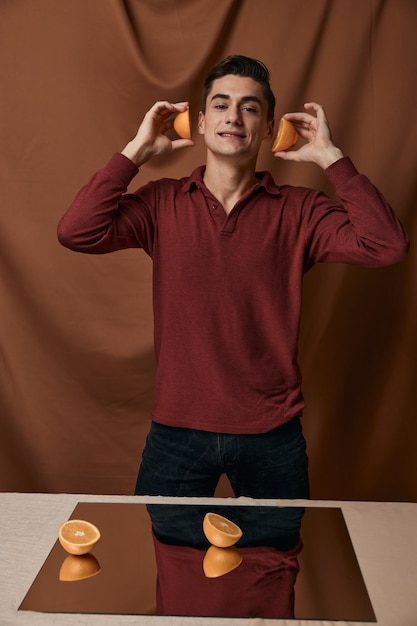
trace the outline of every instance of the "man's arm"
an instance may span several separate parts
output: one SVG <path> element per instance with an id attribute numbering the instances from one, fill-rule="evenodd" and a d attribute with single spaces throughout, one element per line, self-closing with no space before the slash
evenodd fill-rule
<path id="1" fill-rule="evenodd" d="M 81 189 L 64 215 L 59 222 L 57 232 L 58 239 L 62 245 L 76 251 L 98 254 L 131 247 L 143 247 L 149 251 L 152 227 L 152 220 L 150 207 L 131 196 L 125 197 L 128 185 L 137 173 L 139 167 L 152 158 L 168 153 L 181 148 L 194 145 L 194 141 L 182 139 L 169 139 L 165 134 L 172 128 L 174 116 L 187 108 L 187 103 L 156 102 L 146 114 L 135 136 L 120 153 L 116 153 L 107 165 L 93 175 L 88 184 Z M 135 212 L 135 228 L 128 216 L 131 211 Z"/>
<path id="2" fill-rule="evenodd" d="M 351 162 L 333 142 L 327 118 L 322 106 L 313 102 L 304 105 L 307 110 L 313 111 L 315 115 L 309 112 L 289 113 L 284 116 L 295 125 L 298 133 L 307 142 L 298 149 L 275 153 L 276 156 L 285 160 L 314 162 L 322 168 L 332 183 L 346 213 L 345 215 L 335 210 L 322 210 L 319 205 L 313 206 L 307 221 L 312 262 L 344 262 L 372 266 L 382 266 L 398 262 L 404 259 L 408 251 L 409 243 L 406 232 L 386 199 L 367 177 L 359 173 Z"/>

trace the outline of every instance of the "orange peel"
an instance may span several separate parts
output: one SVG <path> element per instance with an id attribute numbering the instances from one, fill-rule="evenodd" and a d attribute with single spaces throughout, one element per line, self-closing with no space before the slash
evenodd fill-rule
<path id="1" fill-rule="evenodd" d="M 185 111 L 181 112 L 174 118 L 173 125 L 174 129 L 178 136 L 184 139 L 191 139 L 191 126 L 189 110 L 188 107 Z"/>

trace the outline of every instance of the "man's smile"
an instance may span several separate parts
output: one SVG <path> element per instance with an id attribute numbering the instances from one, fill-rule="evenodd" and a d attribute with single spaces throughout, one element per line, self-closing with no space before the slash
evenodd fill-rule
<path id="1" fill-rule="evenodd" d="M 239 138 L 243 139 L 246 138 L 246 134 L 236 131 L 225 131 L 217 133 L 222 137 L 228 137 Z"/>

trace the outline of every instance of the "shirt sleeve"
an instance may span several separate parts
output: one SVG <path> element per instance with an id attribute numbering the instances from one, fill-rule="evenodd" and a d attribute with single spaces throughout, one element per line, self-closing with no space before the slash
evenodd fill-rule
<path id="1" fill-rule="evenodd" d="M 155 210 L 151 202 L 145 201 L 152 196 L 151 190 L 152 186 L 148 183 L 149 193 L 142 196 L 126 193 L 128 186 L 138 171 L 134 163 L 120 153 L 116 153 L 105 167 L 96 172 L 88 183 L 81 189 L 68 209 L 58 223 L 57 234 L 59 242 L 64 246 L 75 251 L 93 254 L 102 254 L 128 248 L 143 248 L 149 255 L 152 251 Z"/>
<path id="2" fill-rule="evenodd" d="M 304 205 L 304 217 L 306 244 L 308 251 L 308 267 L 320 262 L 340 262 L 372 267 L 391 265 L 404 259 L 408 251 L 409 241 L 404 228 L 386 199 L 365 175 L 359 173 L 349 158 L 345 157 L 337 161 L 326 170 L 326 175 L 334 187 L 341 203 L 331 202 L 325 195 L 317 192 Z"/>

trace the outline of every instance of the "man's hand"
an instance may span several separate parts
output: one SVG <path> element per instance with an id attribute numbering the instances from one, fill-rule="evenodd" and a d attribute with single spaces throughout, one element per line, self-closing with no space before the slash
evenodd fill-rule
<path id="1" fill-rule="evenodd" d="M 139 167 L 152 158 L 169 153 L 175 150 L 185 147 L 194 145 L 193 140 L 181 139 L 176 139 L 172 140 L 165 135 L 173 126 L 173 120 L 178 113 L 187 109 L 188 102 L 171 103 L 166 101 L 161 101 L 154 104 L 151 109 L 147 112 L 133 140 L 128 143 L 122 151 L 122 154 L 127 157 Z"/>
<path id="2" fill-rule="evenodd" d="M 328 167 L 333 163 L 343 157 L 343 153 L 333 143 L 327 118 L 322 106 L 314 102 L 309 102 L 304 105 L 305 109 L 314 111 L 316 115 L 301 112 L 284 114 L 284 117 L 293 123 L 300 137 L 308 141 L 297 150 L 282 151 L 274 153 L 274 155 L 284 160 L 303 161 L 314 162 L 324 169 Z"/>

